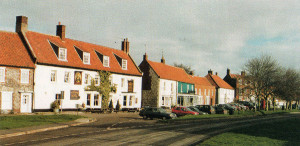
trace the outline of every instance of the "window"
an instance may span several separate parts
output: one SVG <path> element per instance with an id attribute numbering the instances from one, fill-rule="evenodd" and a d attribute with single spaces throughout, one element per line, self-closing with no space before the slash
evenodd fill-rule
<path id="1" fill-rule="evenodd" d="M 99 94 L 95 94 L 94 97 L 94 106 L 99 106 Z"/>
<path id="2" fill-rule="evenodd" d="M 100 79 L 99 75 L 96 75 L 94 81 L 95 79 L 95 85 L 99 85 L 100 83 Z"/>
<path id="3" fill-rule="evenodd" d="M 182 89 L 183 85 L 181 83 L 181 91 L 182 93 Z"/>
<path id="4" fill-rule="evenodd" d="M 122 68 L 123 70 L 127 70 L 127 60 L 123 59 L 122 60 Z"/>
<path id="5" fill-rule="evenodd" d="M 130 96 L 129 101 L 129 106 L 132 106 L 133 100 L 134 97 L 132 96 Z"/>
<path id="6" fill-rule="evenodd" d="M 0 82 L 5 82 L 5 68 L 0 68 Z"/>
<path id="7" fill-rule="evenodd" d="M 85 82 L 83 83 L 88 84 L 89 84 L 89 74 L 85 74 Z"/>
<path id="8" fill-rule="evenodd" d="M 171 84 L 171 91 L 173 91 L 173 88 L 174 84 L 172 82 Z"/>
<path id="9" fill-rule="evenodd" d="M 24 84 L 28 84 L 29 82 L 29 70 L 27 69 L 21 69 L 21 78 L 20 82 Z"/>
<path id="10" fill-rule="evenodd" d="M 133 80 L 129 81 L 128 82 L 128 92 L 132 93 L 133 92 L 134 84 Z"/>
<path id="11" fill-rule="evenodd" d="M 138 104 L 138 98 L 135 98 L 135 104 Z"/>
<path id="12" fill-rule="evenodd" d="M 125 85 L 125 79 L 123 78 L 121 78 L 121 87 L 124 87 Z"/>
<path id="13" fill-rule="evenodd" d="M 64 81 L 66 83 L 70 83 L 70 72 L 65 72 Z"/>
<path id="14" fill-rule="evenodd" d="M 194 86 L 194 85 L 190 86 L 192 87 L 191 89 L 193 92 Z"/>
<path id="15" fill-rule="evenodd" d="M 90 106 L 91 94 L 87 94 L 87 104 L 85 105 Z"/>
<path id="16" fill-rule="evenodd" d="M 195 94 L 197 94 L 197 89 L 195 89 Z"/>
<path id="17" fill-rule="evenodd" d="M 208 88 L 208 97 L 210 94 L 210 90 Z"/>
<path id="18" fill-rule="evenodd" d="M 187 85 L 187 94 L 189 91 L 189 85 Z"/>
<path id="19" fill-rule="evenodd" d="M 103 66 L 105 67 L 109 67 L 109 57 L 107 56 L 103 56 Z"/>
<path id="20" fill-rule="evenodd" d="M 123 106 L 126 106 L 127 104 L 127 96 L 123 96 Z"/>
<path id="21" fill-rule="evenodd" d="M 199 89 L 199 95 L 201 95 L 201 89 Z"/>
<path id="22" fill-rule="evenodd" d="M 67 49 L 65 48 L 59 48 L 59 53 L 58 57 L 59 55 L 59 60 L 66 61 L 67 59 Z"/>
<path id="23" fill-rule="evenodd" d="M 84 52 L 83 53 L 83 63 L 86 64 L 90 64 L 90 53 Z"/>
<path id="24" fill-rule="evenodd" d="M 56 82 L 56 75 L 57 71 L 56 70 L 52 70 L 51 73 L 51 82 Z"/>
<path id="25" fill-rule="evenodd" d="M 162 105 L 164 105 L 165 101 L 165 97 L 162 97 Z"/>
<path id="26" fill-rule="evenodd" d="M 204 91 L 204 95 L 206 95 L 206 88 Z"/>

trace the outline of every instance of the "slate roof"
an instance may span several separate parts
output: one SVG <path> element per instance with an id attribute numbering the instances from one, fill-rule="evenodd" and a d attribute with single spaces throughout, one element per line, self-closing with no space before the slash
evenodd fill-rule
<path id="1" fill-rule="evenodd" d="M 167 65 L 163 63 L 150 61 L 148 59 L 147 61 L 155 72 L 160 78 L 165 79 L 177 81 L 188 83 L 194 84 L 193 83 L 193 82 L 189 76 L 185 71 L 184 69 L 168 65 Z"/>
<path id="2" fill-rule="evenodd" d="M 114 49 L 107 47 L 102 46 L 81 41 L 66 38 L 63 40 L 57 36 L 40 33 L 36 32 L 28 31 L 25 34 L 36 56 L 38 64 L 42 64 L 59 66 L 77 68 L 93 70 L 101 70 L 124 74 L 135 75 L 141 76 L 142 74 L 130 56 L 121 50 Z M 67 61 L 61 61 L 59 60 L 50 44 L 50 42 L 55 45 L 59 47 L 67 49 Z M 75 48 L 76 47 L 82 51 L 90 53 L 90 64 L 84 64 Z M 101 54 L 105 56 L 109 56 L 109 67 L 104 67 L 97 54 L 96 55 L 96 51 Z M 121 66 L 116 57 L 117 56 L 123 59 L 127 59 L 127 70 L 123 70 Z"/>
<path id="3" fill-rule="evenodd" d="M 23 44 L 21 39 L 17 33 L 13 32 L 0 31 L 0 65 L 4 65 L 18 67 L 34 68 L 36 66 L 35 65 L 29 54 L 27 50 Z"/>

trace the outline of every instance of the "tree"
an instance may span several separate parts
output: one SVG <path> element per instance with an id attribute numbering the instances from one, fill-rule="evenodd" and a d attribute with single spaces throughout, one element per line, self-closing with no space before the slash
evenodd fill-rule
<path id="1" fill-rule="evenodd" d="M 113 109 L 113 103 L 112 98 L 109 103 L 109 108 L 111 112 Z"/>
<path id="2" fill-rule="evenodd" d="M 91 81 L 91 85 L 89 85 L 84 89 L 87 91 L 95 91 L 99 92 L 102 96 L 102 109 L 107 110 L 108 108 L 109 98 L 109 94 L 116 91 L 116 87 L 112 85 L 109 79 L 111 73 L 107 71 L 99 71 L 98 73 L 100 77 L 100 84 L 99 86 L 95 85 L 95 82 L 93 78 Z"/>
<path id="3" fill-rule="evenodd" d="M 183 64 L 180 64 L 174 63 L 175 68 L 176 67 L 183 68 L 186 72 L 188 74 L 193 75 L 194 71 L 191 67 Z"/>
<path id="4" fill-rule="evenodd" d="M 246 77 L 244 78 L 250 82 L 250 86 L 249 87 L 254 93 L 257 103 L 258 101 L 258 107 L 260 111 L 260 105 L 261 99 L 263 99 L 267 102 L 266 106 L 267 104 L 266 110 L 268 110 L 268 102 L 270 97 L 274 95 L 275 87 L 277 80 L 280 75 L 280 67 L 277 62 L 278 61 L 274 60 L 271 56 L 262 55 L 262 56 L 252 59 L 249 60 L 244 66 L 246 73 Z"/>
<path id="5" fill-rule="evenodd" d="M 117 102 L 116 109 L 116 113 L 120 110 L 121 106 L 120 107 L 119 99 Z"/>
<path id="6" fill-rule="evenodd" d="M 292 102 L 293 101 L 297 101 L 299 102 L 300 84 L 300 73 L 298 72 L 294 69 L 288 68 L 288 70 L 287 68 L 279 79 L 276 88 L 275 92 L 276 94 L 279 98 L 284 100 L 287 101 L 286 106 L 288 109 L 288 104 L 289 104 L 291 110 Z"/>

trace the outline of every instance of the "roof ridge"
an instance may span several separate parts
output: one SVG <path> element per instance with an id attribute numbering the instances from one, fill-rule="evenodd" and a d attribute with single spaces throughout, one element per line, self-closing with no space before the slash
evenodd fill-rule
<path id="1" fill-rule="evenodd" d="M 17 34 L 17 32 L 8 31 L 4 30 L 0 30 L 0 32 L 8 33 L 12 33 Z"/>

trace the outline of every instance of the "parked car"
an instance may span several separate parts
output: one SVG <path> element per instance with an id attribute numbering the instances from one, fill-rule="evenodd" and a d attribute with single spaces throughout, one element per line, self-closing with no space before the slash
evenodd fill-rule
<path id="1" fill-rule="evenodd" d="M 216 112 L 215 113 L 215 108 L 213 106 L 209 105 L 196 105 L 195 107 L 199 109 L 201 111 L 205 112 L 209 114 L 215 114 Z"/>
<path id="2" fill-rule="evenodd" d="M 190 106 L 187 108 L 191 109 L 191 110 L 199 113 L 199 115 L 204 115 L 208 114 L 208 113 L 201 111 L 197 108 L 194 106 Z"/>
<path id="3" fill-rule="evenodd" d="M 237 103 L 240 103 L 247 107 L 248 107 L 248 109 L 252 110 L 253 108 L 254 110 L 255 106 L 253 103 L 246 101 L 240 101 Z"/>
<path id="4" fill-rule="evenodd" d="M 176 114 L 172 113 L 167 113 L 164 109 L 160 108 L 152 107 L 147 107 L 143 109 L 142 109 L 139 114 L 141 116 L 145 119 L 149 118 L 151 119 L 155 118 L 166 119 L 173 119 L 177 117 Z"/>
<path id="5" fill-rule="evenodd" d="M 226 109 L 227 111 L 228 109 L 229 114 L 233 114 L 235 110 L 231 105 L 227 104 L 219 104 L 218 107 L 222 107 Z"/>
<path id="6" fill-rule="evenodd" d="M 199 113 L 194 111 L 193 111 L 187 107 L 173 107 L 172 109 L 172 113 L 174 113 L 178 116 L 191 115 L 199 115 Z"/>
<path id="7" fill-rule="evenodd" d="M 215 113 L 218 114 L 228 114 L 228 109 L 227 111 L 224 107 L 218 106 L 213 107 L 215 108 Z"/>

